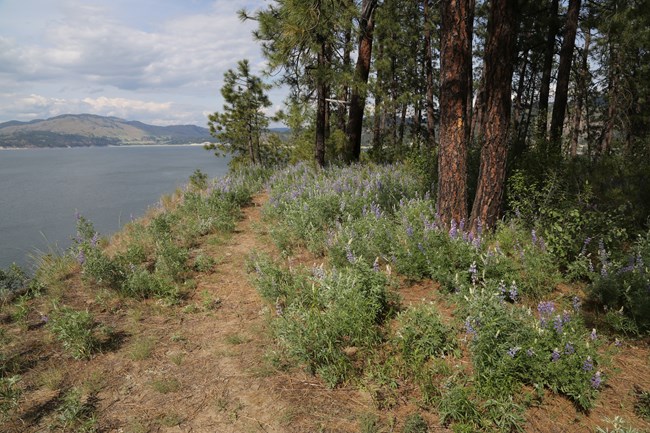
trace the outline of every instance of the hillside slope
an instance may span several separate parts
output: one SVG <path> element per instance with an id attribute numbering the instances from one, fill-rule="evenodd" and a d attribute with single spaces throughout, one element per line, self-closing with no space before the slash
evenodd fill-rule
<path id="1" fill-rule="evenodd" d="M 68 147 L 143 144 L 179 144 L 198 143 L 213 140 L 207 129 L 192 125 L 155 126 L 136 121 L 128 121 L 114 117 L 108 117 L 86 114 L 75 115 L 67 114 L 48 119 L 25 122 L 12 121 L 0 124 L 0 147 L 20 148 L 25 147 Z"/>

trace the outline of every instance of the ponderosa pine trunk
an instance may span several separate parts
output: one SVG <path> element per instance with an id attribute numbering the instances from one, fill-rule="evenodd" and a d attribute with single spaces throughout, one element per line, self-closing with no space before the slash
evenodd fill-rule
<path id="1" fill-rule="evenodd" d="M 325 166 L 325 153 L 326 131 L 327 109 L 327 85 L 321 75 L 316 81 L 316 89 L 317 105 L 315 131 L 315 159 L 318 166 L 323 167 Z M 317 60 L 320 70 L 323 70 L 326 64 L 326 42 L 320 42 L 320 49 L 317 56 Z"/>
<path id="2" fill-rule="evenodd" d="M 581 0 L 569 0 L 569 5 L 561 50 L 557 76 L 557 81 L 555 93 L 549 138 L 551 149 L 551 153 L 557 156 L 561 154 L 562 148 L 562 134 L 568 98 L 568 92 L 571 68 L 578 24 Z"/>
<path id="3" fill-rule="evenodd" d="M 440 107 L 440 140 L 438 160 L 438 212 L 443 224 L 458 223 L 467 217 L 467 158 L 468 130 L 467 126 L 468 74 L 471 74 L 471 65 L 469 61 L 471 50 L 471 37 L 467 19 L 470 14 L 470 0 L 450 0 L 441 2 L 441 72 Z"/>
<path id="4" fill-rule="evenodd" d="M 365 87 L 368 81 L 372 52 L 372 47 L 374 24 L 374 20 L 373 16 L 378 0 L 363 0 L 360 21 L 360 34 L 358 55 L 355 70 L 355 83 L 352 89 L 350 102 L 349 119 L 347 127 L 348 139 L 348 148 L 346 154 L 346 159 L 348 162 L 359 161 L 361 149 L 362 128 L 366 97 L 366 92 Z"/>
<path id="5" fill-rule="evenodd" d="M 486 102 L 484 143 L 481 152 L 481 158 L 476 196 L 473 204 L 470 227 L 475 231 L 480 221 L 485 228 L 494 228 L 500 216 L 505 180 L 511 108 L 512 83 L 515 37 L 515 15 L 517 0 L 493 0 L 490 4 L 490 13 L 488 23 L 488 39 L 485 51 L 485 76 L 487 85 L 485 89 Z"/>
<path id="6" fill-rule="evenodd" d="M 588 28 L 585 33 L 585 38 L 583 50 L 581 58 L 581 68 L 578 77 L 578 83 L 577 100 L 571 137 L 570 154 L 572 158 L 576 158 L 578 148 L 582 117 L 582 112 L 584 103 L 587 99 L 587 83 L 589 72 L 589 67 L 588 60 L 591 38 L 591 32 Z"/>

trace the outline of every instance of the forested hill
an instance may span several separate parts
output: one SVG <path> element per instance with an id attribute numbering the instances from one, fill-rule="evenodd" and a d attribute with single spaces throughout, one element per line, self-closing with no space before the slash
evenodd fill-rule
<path id="1" fill-rule="evenodd" d="M 200 143 L 213 140 L 208 129 L 192 125 L 157 126 L 145 124 L 137 121 L 129 121 L 114 117 L 106 117 L 87 114 L 75 115 L 67 114 L 48 119 L 25 122 L 12 121 L 0 124 L 0 147 L 21 148 L 32 147 L 67 147 L 144 144 L 179 144 Z"/>

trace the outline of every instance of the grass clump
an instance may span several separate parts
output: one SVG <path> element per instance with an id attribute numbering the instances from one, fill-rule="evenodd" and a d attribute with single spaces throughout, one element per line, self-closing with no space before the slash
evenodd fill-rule
<path id="1" fill-rule="evenodd" d="M 80 390 L 76 388 L 71 388 L 63 397 L 61 403 L 57 409 L 57 415 L 56 420 L 52 427 L 57 427 L 65 431 L 72 431 L 80 433 L 89 433 L 97 431 L 97 423 L 95 403 L 96 398 L 93 396 L 89 396 L 86 401 L 82 401 L 82 394 Z"/>
<path id="2" fill-rule="evenodd" d="M 81 311 L 65 306 L 61 307 L 56 304 L 48 322 L 48 327 L 57 340 L 61 343 L 65 351 L 75 359 L 88 359 L 99 349 L 100 341 L 96 335 L 98 327 L 91 314 L 87 311 Z"/>
<path id="3" fill-rule="evenodd" d="M 19 405 L 22 394 L 22 390 L 18 385 L 21 379 L 19 375 L 7 377 L 0 377 L 0 419 L 3 419 L 9 416 Z"/>

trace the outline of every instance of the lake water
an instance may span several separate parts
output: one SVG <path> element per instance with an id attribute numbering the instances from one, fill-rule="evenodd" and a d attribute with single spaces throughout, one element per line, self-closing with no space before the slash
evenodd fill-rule
<path id="1" fill-rule="evenodd" d="M 228 159 L 219 158 L 199 146 L 165 146 L 161 147 L 113 147 L 0 150 L 0 268 L 5 268 L 13 262 L 29 267 L 32 262 L 29 257 L 40 251 L 46 252 L 53 248 L 63 249 L 69 247 L 71 237 L 75 235 L 75 210 L 91 220 L 102 235 L 110 235 L 134 217 L 142 216 L 146 210 L 157 203 L 161 195 L 173 192 L 178 187 L 185 185 L 196 168 L 200 169 L 211 178 L 226 175 Z"/>

